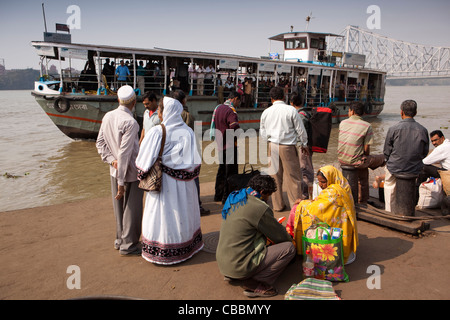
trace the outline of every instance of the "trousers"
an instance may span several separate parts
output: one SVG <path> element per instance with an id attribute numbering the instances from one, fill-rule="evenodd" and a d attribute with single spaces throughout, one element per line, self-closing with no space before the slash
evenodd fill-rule
<path id="1" fill-rule="evenodd" d="M 118 189 L 117 179 L 111 176 L 111 187 L 114 213 L 116 221 L 116 238 L 114 244 L 114 248 L 119 249 L 122 254 L 126 254 L 140 249 L 140 240 L 142 223 L 143 205 L 143 190 L 139 188 L 139 181 L 125 183 L 125 192 L 123 197 L 119 200 L 115 199 Z"/>
<path id="2" fill-rule="evenodd" d="M 257 281 L 262 282 L 271 286 L 275 283 L 276 280 L 279 276 L 284 270 L 289 263 L 296 255 L 296 251 L 295 247 L 292 242 L 284 242 L 278 244 L 267 247 L 267 252 L 265 257 L 261 263 L 255 271 L 251 278 Z"/>
<path id="3" fill-rule="evenodd" d="M 272 143 L 269 143 L 269 150 L 270 154 L 269 161 L 269 174 L 275 181 L 277 185 L 277 189 L 271 196 L 273 208 L 276 211 L 281 211 L 285 209 L 285 206 L 283 198 L 283 182 L 286 189 L 289 201 L 289 208 L 292 208 L 296 200 L 301 199 L 302 195 L 302 171 L 299 165 L 299 155 L 297 147 L 294 145 L 280 145 Z M 284 181 L 284 176 L 287 179 Z"/>
<path id="4" fill-rule="evenodd" d="M 302 193 L 305 199 L 309 197 L 309 193 L 308 186 L 313 184 L 315 175 L 314 172 L 312 158 L 312 148 L 308 147 L 309 149 L 309 154 L 306 154 L 300 147 L 299 150 L 299 157 L 300 167 L 302 171 L 302 178 L 303 182 L 302 187 Z"/>
<path id="5" fill-rule="evenodd" d="M 366 203 L 369 199 L 369 173 L 368 169 L 374 170 L 384 165 L 385 163 L 385 158 L 383 154 L 379 155 L 370 155 L 363 157 L 365 158 L 364 163 L 353 166 L 359 170 L 357 170 L 358 176 L 358 192 L 359 196 L 358 199 L 354 199 L 355 203 L 357 202 L 362 203 Z M 344 165 L 350 165 L 344 163 L 340 162 Z"/>
<path id="6" fill-rule="evenodd" d="M 224 204 L 230 192 L 228 188 L 228 178 L 234 174 L 238 174 L 237 150 L 237 146 L 232 148 L 222 150 L 224 151 L 219 151 L 219 163 L 218 170 L 216 176 L 214 201 L 222 201 L 222 204 Z"/>

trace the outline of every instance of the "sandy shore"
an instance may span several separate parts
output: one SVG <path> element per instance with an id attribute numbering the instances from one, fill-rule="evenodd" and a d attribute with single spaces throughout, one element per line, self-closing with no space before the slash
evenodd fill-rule
<path id="1" fill-rule="evenodd" d="M 140 257 L 122 257 L 113 247 L 115 228 L 111 198 L 99 199 L 0 213 L 0 230 L 1 248 L 0 299 L 10 300 L 15 299 L 66 299 L 105 295 L 121 296 L 155 300 L 249 300 L 242 293 L 242 288 L 225 282 L 217 267 L 214 254 L 202 251 L 187 262 L 169 267 L 150 264 Z M 358 223 L 360 243 L 357 254 L 357 260 L 345 268 L 350 278 L 349 283 L 335 283 L 334 288 L 343 300 L 373 299 L 450 299 L 449 277 L 445 271 L 450 262 L 450 222 L 438 220 L 432 223 L 431 228 L 423 237 L 417 238 L 395 231 L 360 221 Z M 203 205 L 213 213 L 201 219 L 203 233 L 207 242 L 220 230 L 221 218 L 221 206 L 213 201 L 213 183 L 206 183 L 201 186 Z M 270 299 L 281 300 L 291 285 L 302 281 L 300 260 L 289 266 L 276 283 L 279 295 Z M 71 274 L 67 273 L 68 267 L 73 265 L 80 267 L 80 289 L 68 289 L 67 282 Z M 380 289 L 369 289 L 367 283 L 372 274 L 367 268 L 374 265 L 381 271 Z M 276 217 L 289 216 L 287 212 L 278 213 Z"/>

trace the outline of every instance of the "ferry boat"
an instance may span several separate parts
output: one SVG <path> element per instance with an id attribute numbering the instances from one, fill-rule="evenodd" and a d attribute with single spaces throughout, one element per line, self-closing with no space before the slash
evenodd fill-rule
<path id="1" fill-rule="evenodd" d="M 384 100 L 386 72 L 364 68 L 365 57 L 347 52 L 336 52 L 327 50 L 327 41 L 333 37 L 341 37 L 335 33 L 297 32 L 292 31 L 270 37 L 269 41 L 280 41 L 284 43 L 283 53 L 271 53 L 267 56 L 257 57 L 164 49 L 160 48 L 144 49 L 103 45 L 79 44 L 59 40 L 33 41 L 32 45 L 40 57 L 41 77 L 36 83 L 32 94 L 44 111 L 62 132 L 73 139 L 96 139 L 104 115 L 118 106 L 116 92 L 121 83 L 115 75 L 115 68 L 121 64 L 128 66 L 130 74 L 125 81 L 136 89 L 137 97 L 135 115 L 140 125 L 145 109 L 141 99 L 144 92 L 150 91 L 161 97 L 176 89 L 183 89 L 188 96 L 187 105 L 191 114 L 202 123 L 202 131 L 209 129 L 213 111 L 217 105 L 225 100 L 230 90 L 248 91 L 237 111 L 242 129 L 259 129 L 260 115 L 271 103 L 268 92 L 272 86 L 282 86 L 285 90 L 287 103 L 290 92 L 296 91 L 303 95 L 305 106 L 311 108 L 326 106 L 332 109 L 334 124 L 347 117 L 349 103 L 358 99 L 366 105 L 366 117 L 378 116 L 384 108 Z M 84 70 L 76 75 L 71 67 L 74 59 L 86 61 Z M 52 61 L 59 66 L 59 73 L 49 75 L 49 65 Z"/>

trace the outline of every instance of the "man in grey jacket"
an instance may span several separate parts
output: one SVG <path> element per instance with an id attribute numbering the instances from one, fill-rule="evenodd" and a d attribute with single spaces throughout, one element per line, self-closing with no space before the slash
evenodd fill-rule
<path id="1" fill-rule="evenodd" d="M 414 120 L 417 113 L 417 103 L 412 100 L 406 100 L 401 105 L 401 113 L 402 120 L 395 125 L 389 128 L 386 138 L 384 148 L 384 153 L 386 160 L 386 172 L 384 190 L 385 188 L 386 211 L 391 211 L 391 195 L 393 190 L 395 190 L 396 181 L 395 174 L 414 174 L 419 175 L 424 165 L 422 161 L 427 155 L 429 151 L 429 141 L 427 129 Z"/>

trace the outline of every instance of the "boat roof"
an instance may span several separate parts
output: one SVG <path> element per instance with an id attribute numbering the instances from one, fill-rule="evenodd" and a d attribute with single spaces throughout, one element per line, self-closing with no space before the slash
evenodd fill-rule
<path id="1" fill-rule="evenodd" d="M 293 32 L 289 32 L 281 33 L 277 35 L 270 37 L 269 40 L 282 41 L 286 40 L 285 39 L 285 35 L 293 35 L 295 36 L 300 35 L 298 36 L 307 34 L 323 36 L 340 37 L 344 37 L 341 35 L 330 33 L 313 32 L 307 31 L 291 31 Z"/>
<path id="2" fill-rule="evenodd" d="M 364 68 L 360 69 L 351 68 L 336 66 L 327 66 L 294 61 L 272 60 L 265 58 L 252 57 L 240 55 L 216 53 L 197 51 L 184 51 L 171 49 L 157 48 L 149 49 L 118 46 L 85 44 L 52 42 L 38 41 L 34 41 L 30 44 L 35 47 L 47 47 L 71 49 L 81 49 L 101 52 L 101 57 L 119 58 L 123 58 L 127 56 L 131 58 L 134 53 L 136 60 L 145 60 L 149 58 L 149 56 L 164 57 L 174 57 L 215 60 L 224 59 L 234 59 L 242 62 L 255 63 L 265 63 L 284 64 L 299 67 L 309 68 L 312 67 L 334 70 L 336 69 L 343 70 L 364 72 L 385 73 L 384 71 Z"/>
<path id="3" fill-rule="evenodd" d="M 102 56 L 109 57 L 122 57 L 125 55 L 135 54 L 137 59 L 151 55 L 156 56 L 183 56 L 195 58 L 214 59 L 223 58 L 245 60 L 254 60 L 255 58 L 246 56 L 230 54 L 213 53 L 198 51 L 187 51 L 170 49 L 158 48 L 149 49 L 143 48 L 137 48 L 120 46 L 101 45 L 69 43 L 62 43 L 38 41 L 34 41 L 30 44 L 35 47 L 41 46 L 46 47 L 51 47 L 73 49 L 83 49 L 101 52 Z"/>

